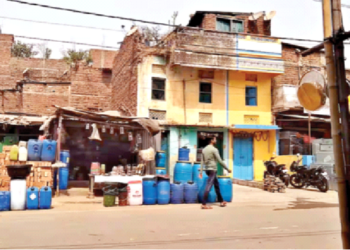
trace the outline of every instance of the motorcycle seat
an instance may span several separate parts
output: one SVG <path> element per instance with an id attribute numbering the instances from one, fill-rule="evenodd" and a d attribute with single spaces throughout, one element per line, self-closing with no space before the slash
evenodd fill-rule
<path id="1" fill-rule="evenodd" d="M 281 164 L 276 166 L 279 168 L 282 168 L 286 166 L 285 164 Z"/>

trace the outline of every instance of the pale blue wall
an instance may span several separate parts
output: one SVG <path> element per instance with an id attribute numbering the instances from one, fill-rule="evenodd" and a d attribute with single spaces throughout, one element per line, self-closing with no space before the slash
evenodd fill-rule
<path id="1" fill-rule="evenodd" d="M 228 156 L 229 145 L 228 144 L 228 129 L 212 129 L 199 127 L 195 128 L 191 127 L 192 128 L 176 127 L 170 127 L 169 154 L 170 154 L 169 159 L 169 175 L 173 181 L 174 167 L 178 159 L 179 141 L 179 135 L 181 135 L 180 143 L 180 147 L 187 146 L 190 150 L 190 162 L 196 162 L 197 142 L 197 131 L 210 132 L 224 132 L 224 142 L 223 157 L 227 165 L 229 163 Z"/>

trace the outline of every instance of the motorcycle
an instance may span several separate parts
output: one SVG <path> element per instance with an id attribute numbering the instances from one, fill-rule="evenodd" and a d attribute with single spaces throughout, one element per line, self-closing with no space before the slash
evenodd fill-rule
<path id="1" fill-rule="evenodd" d="M 298 159 L 298 161 L 294 161 L 291 166 L 290 170 L 292 171 L 290 172 L 296 172 L 296 174 L 293 174 L 290 179 L 290 182 L 293 187 L 296 188 L 300 189 L 304 187 L 307 188 L 310 186 L 312 186 L 319 189 L 319 191 L 323 192 L 327 192 L 329 189 L 329 177 L 326 171 L 322 167 L 312 168 L 314 169 L 309 169 L 308 170 L 306 166 L 299 166 L 301 159 Z M 298 158 L 300 158 L 299 156 L 298 154 Z"/>
<path id="2" fill-rule="evenodd" d="M 264 164 L 266 168 L 266 171 L 264 171 L 264 178 L 265 178 L 269 175 L 271 175 L 280 178 L 282 182 L 283 181 L 286 186 L 287 187 L 288 187 L 290 180 L 290 174 L 289 176 L 288 171 L 286 168 L 284 164 L 278 165 L 276 161 L 272 161 L 277 157 L 272 156 L 269 161 L 263 161 Z"/>

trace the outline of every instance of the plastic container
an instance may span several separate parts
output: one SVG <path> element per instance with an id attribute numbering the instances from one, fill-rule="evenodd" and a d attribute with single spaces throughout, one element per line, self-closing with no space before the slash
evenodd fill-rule
<path id="1" fill-rule="evenodd" d="M 143 204 L 146 205 L 155 205 L 157 202 L 157 183 L 155 179 L 156 178 L 144 178 L 143 181 Z"/>
<path id="2" fill-rule="evenodd" d="M 96 162 L 92 162 L 91 164 L 90 173 L 93 175 L 99 175 L 100 173 L 100 169 L 101 171 L 100 167 L 100 163 Z"/>
<path id="3" fill-rule="evenodd" d="M 24 146 L 20 146 L 19 149 L 19 155 L 18 160 L 22 162 L 26 162 L 28 159 L 28 155 L 27 148 Z"/>
<path id="4" fill-rule="evenodd" d="M 62 190 L 66 190 L 68 189 L 69 169 L 66 167 L 62 168 L 59 168 L 58 172 L 59 174 L 59 189 Z M 56 182 L 57 184 L 57 181 Z"/>
<path id="5" fill-rule="evenodd" d="M 40 192 L 39 197 L 40 195 L 39 202 L 39 208 L 42 209 L 49 209 L 51 208 L 52 198 L 52 191 L 50 187 L 46 186 L 40 189 Z"/>
<path id="6" fill-rule="evenodd" d="M 39 140 L 31 139 L 28 142 L 28 160 L 31 161 L 40 161 L 41 159 L 42 148 L 43 142 Z"/>
<path id="7" fill-rule="evenodd" d="M 164 168 L 166 167 L 166 163 L 167 159 L 166 154 L 164 151 L 158 151 L 156 154 L 156 167 L 160 168 Z"/>
<path id="8" fill-rule="evenodd" d="M 66 164 L 66 167 L 69 168 L 70 154 L 71 153 L 67 150 L 63 150 L 60 154 L 60 161 Z"/>
<path id="9" fill-rule="evenodd" d="M 202 179 L 199 178 L 200 170 L 201 166 L 201 162 L 195 162 L 192 169 L 193 171 L 192 170 L 193 174 L 193 181 L 198 184 L 198 182 L 202 182 Z M 203 171 L 203 175 L 207 176 L 206 175 L 206 174 L 204 170 Z"/>
<path id="10" fill-rule="evenodd" d="M 166 175 L 167 173 L 166 169 L 164 168 L 156 168 L 156 174 L 159 175 Z"/>
<path id="11" fill-rule="evenodd" d="M 26 206 L 26 189 L 27 191 L 26 184 L 26 180 L 11 180 L 10 184 L 11 200 L 11 210 L 25 210 Z"/>
<path id="12" fill-rule="evenodd" d="M 56 154 L 57 142 L 53 140 L 51 140 L 45 139 L 43 142 L 41 157 L 41 160 L 44 161 L 51 162 L 55 161 Z"/>
<path id="13" fill-rule="evenodd" d="M 131 206 L 135 206 L 142 205 L 143 201 L 143 192 L 142 181 L 140 180 L 136 180 L 134 181 L 129 181 L 128 184 L 128 204 Z"/>
<path id="14" fill-rule="evenodd" d="M 182 204 L 184 201 L 184 185 L 181 183 L 173 183 L 175 184 L 171 184 L 171 203 L 174 204 Z"/>
<path id="15" fill-rule="evenodd" d="M 158 183 L 157 192 L 157 196 L 158 204 L 161 205 L 169 204 L 170 200 L 170 181 L 167 179 L 159 179 Z"/>
<path id="16" fill-rule="evenodd" d="M 174 182 L 180 182 L 184 184 L 190 181 L 193 181 L 193 176 L 192 178 L 193 173 L 192 166 L 191 162 L 188 162 L 178 161 L 175 166 L 174 173 Z"/>
<path id="17" fill-rule="evenodd" d="M 193 203 L 197 203 L 198 199 L 198 187 L 196 183 L 194 182 L 189 182 L 184 184 L 184 199 L 185 203 L 189 203 L 187 204 Z"/>
<path id="18" fill-rule="evenodd" d="M 178 160 L 181 161 L 189 161 L 189 159 L 190 149 L 186 148 L 180 148 L 179 151 L 179 156 Z"/>
<path id="19" fill-rule="evenodd" d="M 27 209 L 31 210 L 38 209 L 39 207 L 39 189 L 36 187 L 31 187 L 27 189 Z"/>
<path id="20" fill-rule="evenodd" d="M 0 211 L 9 211 L 11 206 L 11 196 L 10 192 L 6 191 L 2 191 L 1 193 L 0 191 Z"/>
<path id="21" fill-rule="evenodd" d="M 198 198 L 199 202 L 202 202 L 204 197 L 205 189 L 208 179 L 208 177 L 204 171 L 203 172 L 203 177 L 197 184 L 199 185 L 199 189 Z M 214 185 L 213 185 L 209 193 L 207 202 L 209 203 L 213 203 L 216 202 L 217 196 L 215 190 Z"/>
<path id="22" fill-rule="evenodd" d="M 125 187 L 118 189 L 118 205 L 121 206 L 127 206 L 128 204 L 128 193 L 127 184 Z"/>
<path id="23" fill-rule="evenodd" d="M 17 145 L 13 145 L 11 148 L 10 155 L 10 160 L 13 161 L 17 161 L 18 159 L 19 149 Z"/>
<path id="24" fill-rule="evenodd" d="M 228 202 L 232 202 L 233 192 L 232 181 L 230 177 L 226 176 L 222 176 L 218 177 L 218 178 L 220 189 L 220 191 L 224 201 Z"/>
<path id="25" fill-rule="evenodd" d="M 115 203 L 116 197 L 118 194 L 118 189 L 115 187 L 111 185 L 108 185 L 103 188 L 104 197 L 103 195 L 103 203 L 105 207 L 110 207 L 115 206 Z"/>
<path id="26" fill-rule="evenodd" d="M 30 174 L 32 165 L 30 164 L 20 164 L 16 165 L 8 165 L 6 166 L 8 175 L 13 180 L 17 179 L 24 180 L 26 179 L 29 174 Z"/>

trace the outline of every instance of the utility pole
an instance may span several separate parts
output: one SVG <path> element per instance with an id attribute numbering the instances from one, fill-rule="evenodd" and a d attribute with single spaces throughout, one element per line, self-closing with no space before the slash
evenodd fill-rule
<path id="1" fill-rule="evenodd" d="M 341 56 L 341 46 L 334 46 L 332 42 L 335 34 L 342 30 L 341 9 L 340 0 L 323 0 L 323 8 L 324 30 L 325 43 L 324 44 L 326 56 L 327 69 L 327 73 L 329 92 L 333 146 L 338 184 L 338 192 L 341 228 L 341 235 L 344 249 L 350 249 L 350 223 L 349 218 L 350 211 L 349 202 L 350 196 L 348 179 L 346 173 L 345 165 L 349 164 L 348 159 L 349 151 L 347 151 L 346 141 L 349 141 L 349 134 L 344 133 L 348 129 L 344 129 L 344 125 L 347 125 L 348 121 L 343 121 L 345 111 L 349 112 L 348 107 L 346 110 L 339 110 L 339 95 L 348 95 L 348 92 L 341 93 L 341 90 L 346 87 L 340 86 L 347 83 L 342 81 L 345 76 L 345 70 L 343 71 L 338 67 L 342 65 L 340 61 L 344 59 L 344 56 Z M 342 115 L 342 128 L 340 124 L 340 112 Z M 341 136 L 341 130 L 343 130 L 343 142 Z M 342 109 L 345 107 L 342 104 Z"/>

